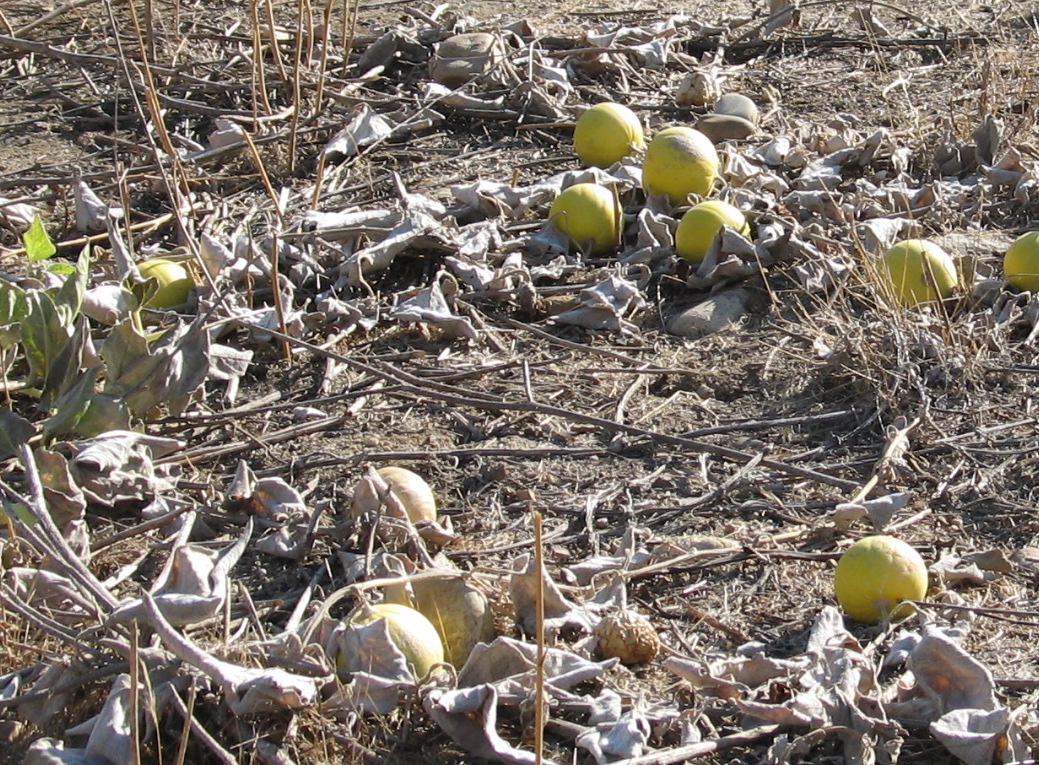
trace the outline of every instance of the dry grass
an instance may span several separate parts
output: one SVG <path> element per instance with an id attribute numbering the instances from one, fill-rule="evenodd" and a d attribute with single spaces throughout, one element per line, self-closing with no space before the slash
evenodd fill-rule
<path id="1" fill-rule="evenodd" d="M 880 474 L 881 488 L 914 492 L 897 531 L 933 561 L 952 551 L 1005 550 L 1014 569 L 985 586 L 956 585 L 957 592 L 973 607 L 1035 609 L 1034 548 L 1037 539 L 1036 346 L 1022 322 L 994 322 L 991 305 L 968 296 L 921 311 L 907 311 L 883 291 L 851 223 L 822 222 L 826 255 L 849 257 L 859 264 L 847 282 L 824 294 L 806 294 L 787 263 L 750 282 L 755 309 L 737 329 L 692 342 L 663 333 L 661 317 L 690 297 L 671 275 L 657 280 L 637 338 L 554 326 L 540 313 L 503 301 L 471 300 L 497 343 L 468 345 L 437 333 L 386 325 L 332 345 L 331 351 L 399 373 L 430 381 L 430 394 L 378 395 L 335 430 L 265 445 L 263 435 L 292 423 L 292 410 L 363 379 L 320 353 L 297 354 L 287 363 L 280 348 L 260 347 L 242 397 L 271 401 L 264 409 L 221 420 L 215 395 L 210 426 L 170 417 L 154 430 L 186 437 L 194 448 L 244 441 L 240 455 L 185 467 L 183 493 L 199 503 L 216 531 L 238 532 L 219 500 L 239 458 L 306 491 L 309 502 L 325 504 L 330 526 L 366 463 L 402 462 L 427 474 L 460 535 L 444 552 L 493 592 L 501 631 L 518 636 L 506 597 L 510 560 L 531 545 L 530 504 L 545 514 L 546 556 L 552 573 L 615 545 L 629 526 L 656 545 L 703 533 L 734 539 L 741 552 L 720 562 L 679 567 L 632 580 L 629 596 L 656 624 L 669 651 L 690 657 L 729 654 L 744 641 L 761 641 L 773 655 L 797 654 L 821 605 L 833 602 L 830 571 L 842 545 L 870 529 L 837 530 L 829 515 L 852 491 L 683 447 L 666 438 L 682 435 L 865 485 L 895 425 L 920 418 L 904 458 Z M 31 66 L 22 53 L 0 59 L 8 104 L 0 109 L 0 193 L 41 204 L 63 240 L 75 238 L 68 183 L 78 165 L 102 195 L 125 199 L 139 219 L 159 216 L 193 195 L 199 206 L 181 215 L 182 229 L 226 234 L 241 226 L 259 238 L 279 228 L 275 199 L 287 188 L 292 216 L 310 204 L 319 151 L 355 103 L 337 60 L 307 60 L 302 75 L 287 75 L 304 49 L 289 46 L 257 67 L 237 53 L 254 43 L 242 3 L 154 3 L 153 18 L 157 93 L 263 117 L 302 105 L 306 120 L 270 119 L 254 132 L 255 151 L 203 167 L 155 168 L 139 124 L 155 102 L 137 108 L 110 66 L 67 67 L 40 55 Z M 835 119 L 867 132 L 883 126 L 909 154 L 909 172 L 918 183 L 933 182 L 935 150 L 950 137 L 966 142 L 986 114 L 1004 122 L 1004 142 L 1039 161 L 1039 24 L 1025 5 L 913 8 L 914 14 L 940 19 L 952 37 L 977 32 L 987 40 L 969 47 L 916 45 L 914 20 L 883 5 L 875 12 L 906 44 L 825 45 L 828 34 L 851 34 L 843 5 L 821 2 L 808 10 L 790 45 L 733 52 L 730 86 L 753 94 L 766 106 L 765 129 L 804 137 L 833 130 Z M 325 173 L 321 207 L 378 207 L 395 199 L 394 172 L 409 190 L 448 200 L 447 186 L 483 178 L 525 183 L 573 165 L 565 125 L 516 129 L 510 124 L 455 118 L 402 144 L 386 144 Z M 243 762 L 260 761 L 254 742 L 270 741 L 301 762 L 449 763 L 465 755 L 411 702 L 389 717 L 333 721 L 309 711 L 292 720 L 233 720 L 208 690 L 200 689 L 195 708 L 199 722 Z M 249 554 L 235 571 L 275 630 L 316 570 L 340 576 L 327 536 L 301 565 Z M 966 646 L 1002 680 L 1035 680 L 1039 662 L 1032 619 L 980 613 Z M 653 127 L 683 119 L 669 101 L 680 71 L 635 70 L 624 76 L 579 74 L 573 102 L 623 94 Z M 1011 233 L 1037 224 L 1036 208 L 1001 196 L 968 211 L 941 204 L 923 222 L 923 235 Z M 700 698 L 657 665 L 613 671 L 606 681 L 622 692 L 704 714 L 720 733 L 739 726 L 735 714 Z M 116 30 L 92 33 L 102 2 L 48 22 L 33 38 L 119 58 L 111 43 L 114 31 L 133 39 L 125 8 L 112 2 Z M 0 669 L 16 672 L 67 650 L 3 612 Z M 56 734 L 96 712 L 105 690 L 98 682 L 79 690 L 63 716 L 2 744 L 3 762 L 19 762 L 31 737 Z M 434 253 L 417 251 L 369 281 L 375 301 L 428 282 L 439 266 Z M 360 92 L 375 105 L 414 104 L 423 69 L 398 60 L 398 67 Z M 352 55 L 357 58 L 399 9 L 363 6 Z M 152 540 L 141 538 L 98 555 L 91 564 L 103 578 L 131 560 Z M 908 741 L 905 762 L 944 762 L 950 758 L 923 734 Z M 159 728 L 164 762 L 173 760 L 185 721 L 170 711 Z M 204 133 L 214 115 L 168 106 L 168 123 Z M 131 513 L 89 516 L 94 539 L 137 522 Z M 1003 694 L 1013 707 L 1036 707 L 1034 685 L 1004 683 Z M 33 20 L 34 3 L 10 3 L 1 9 L 11 32 Z M 161 72 L 174 62 L 194 65 L 213 79 L 204 87 Z M 999 270 L 999 250 L 976 242 L 966 256 L 981 269 Z M 140 243 L 193 247 L 172 226 L 142 235 Z M 466 405 L 435 398 L 432 384 L 444 380 L 472 397 Z M 295 30 L 299 4 L 267 4 L 280 26 Z M 480 403 L 486 394 L 507 402 L 534 401 L 557 409 L 497 409 Z M 557 34 L 571 34 L 596 20 L 571 7 Z M 620 411 L 642 434 L 590 425 L 589 416 L 609 421 Z M 714 761 L 762 762 L 762 749 L 749 747 Z M 327 70 L 320 114 L 307 113 L 318 96 L 309 76 Z M 340 254 L 327 247 L 313 255 L 332 275 Z M 575 293 L 602 263 L 591 263 L 566 283 Z M 194 737 L 183 761 L 203 763 L 210 755 Z M 527 721 L 506 718 L 505 737 L 521 741 Z M 552 739 L 552 757 L 574 758 L 572 746 Z M 165 553 L 157 547 L 140 577 L 161 567 Z M 336 47 L 343 18 L 336 8 L 332 28 Z M 473 10 L 489 16 L 502 8 L 480 2 Z M 5 231 L 0 246 L 15 249 L 18 241 Z M 221 629 L 195 635 L 218 644 Z M 268 88 L 264 98 L 256 91 L 261 70 Z M 856 625 L 863 642 L 879 632 Z M 725 13 L 762 13 L 748 4 Z M 350 398 L 320 405 L 345 409 Z"/>

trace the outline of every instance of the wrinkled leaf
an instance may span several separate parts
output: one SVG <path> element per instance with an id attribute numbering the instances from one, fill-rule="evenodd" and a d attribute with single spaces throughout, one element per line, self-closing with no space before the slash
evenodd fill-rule
<path id="1" fill-rule="evenodd" d="M 1010 712 L 1002 707 L 989 711 L 970 709 L 956 709 L 947 713 L 930 725 L 930 731 L 947 749 L 966 765 L 990 765 L 997 748 L 1006 732 L 1010 718 Z"/>
<path id="2" fill-rule="evenodd" d="M 423 699 L 423 705 L 427 712 L 458 745 L 474 756 L 512 765 L 533 765 L 538 761 L 533 753 L 513 747 L 497 733 L 497 694 L 493 686 L 485 685 L 457 690 L 433 689 Z M 542 759 L 544 765 L 553 765 L 552 760 Z"/>
<path id="3" fill-rule="evenodd" d="M 34 289 L 25 293 L 26 314 L 21 322 L 21 340 L 30 369 L 31 378 L 35 380 L 45 380 L 51 365 L 69 342 L 70 332 L 52 297 L 42 290 Z"/>
<path id="4" fill-rule="evenodd" d="M 995 694 L 995 684 L 991 671 L 940 630 L 932 626 L 924 627 L 922 638 L 909 657 L 908 665 L 917 681 L 917 689 L 935 702 L 940 713 L 960 709 L 970 709 L 988 711 L 996 709 L 998 705 Z"/>
<path id="5" fill-rule="evenodd" d="M 29 421 L 5 407 L 0 409 L 0 459 L 5 459 L 17 455 L 21 446 L 27 442 L 35 432 L 35 428 Z"/>
<path id="6" fill-rule="evenodd" d="M 190 326 L 179 325 L 164 334 L 152 344 L 129 320 L 115 326 L 99 350 L 107 366 L 104 393 L 124 398 L 132 412 L 141 416 L 161 403 L 189 395 L 206 379 L 209 367 L 208 359 L 209 341 L 208 333 L 201 330 L 197 322 Z"/>
<path id="7" fill-rule="evenodd" d="M 317 700 L 319 687 L 330 678 L 318 678 L 299 675 L 277 667 L 265 668 L 245 667 L 218 659 L 179 633 L 167 622 L 151 597 L 145 594 L 143 600 L 148 620 L 168 650 L 182 661 L 197 668 L 222 687 L 231 711 L 238 716 L 278 713 L 313 706 Z"/>
<path id="8" fill-rule="evenodd" d="M 186 522 L 162 573 L 150 590 L 155 605 L 169 623 L 175 626 L 193 625 L 216 616 L 224 606 L 230 590 L 229 576 L 231 571 L 247 548 L 253 529 L 253 521 L 251 517 L 237 540 L 219 551 L 187 543 L 186 539 L 194 524 Z M 142 599 L 135 599 L 120 605 L 112 615 L 113 619 L 125 621 L 143 618 L 147 612 Z"/>
<path id="9" fill-rule="evenodd" d="M 89 246 L 85 246 L 80 253 L 73 270 L 68 273 L 54 298 L 56 308 L 62 318 L 63 325 L 71 325 L 80 314 L 89 280 L 91 261 L 91 252 Z"/>

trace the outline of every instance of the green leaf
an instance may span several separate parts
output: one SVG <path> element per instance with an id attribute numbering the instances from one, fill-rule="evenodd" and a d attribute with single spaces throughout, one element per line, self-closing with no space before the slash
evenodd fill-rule
<path id="1" fill-rule="evenodd" d="M 21 287 L 6 281 L 0 280 L 0 325 L 19 322 L 23 319 L 26 313 L 25 292 Z"/>
<path id="2" fill-rule="evenodd" d="M 23 235 L 23 243 L 30 261 L 44 260 L 54 255 L 58 251 L 46 231 L 39 215 L 36 215 L 28 230 Z"/>
<path id="3" fill-rule="evenodd" d="M 25 291 L 16 285 L 0 280 L 0 349 L 11 348 L 21 340 L 21 332 L 20 323 L 25 317 L 27 310 L 25 296 Z"/>
<path id="4" fill-rule="evenodd" d="M 94 437 L 113 430 L 130 430 L 132 421 L 131 413 L 126 402 L 121 398 L 102 393 L 94 393 L 90 398 L 85 412 L 74 425 L 75 434 L 81 437 L 88 438 Z"/>
<path id="5" fill-rule="evenodd" d="M 29 421 L 8 409 L 4 408 L 0 410 L 0 459 L 5 459 L 18 454 L 21 446 L 26 443 L 35 434 L 35 429 Z"/>
<path id="6" fill-rule="evenodd" d="M 84 382 L 73 387 L 55 404 L 55 413 L 42 424 L 43 434 L 47 439 L 76 436 L 84 438 L 91 438 L 113 430 L 131 430 L 132 418 L 126 402 L 120 398 L 106 394 L 92 391 L 100 367 L 95 367 L 84 374 L 84 378 L 89 378 L 89 385 Z"/>
<path id="7" fill-rule="evenodd" d="M 41 394 L 41 406 L 46 409 L 50 403 L 61 396 L 78 381 L 85 351 L 90 343 L 89 322 L 85 316 L 81 316 L 74 328 L 72 336 L 48 367 Z"/>
<path id="8" fill-rule="evenodd" d="M 43 434 L 47 438 L 75 434 L 77 424 L 87 413 L 91 404 L 97 379 L 102 368 L 97 366 L 84 371 L 77 381 L 65 391 L 52 405 L 53 415 L 42 423 Z"/>
<path id="9" fill-rule="evenodd" d="M 82 250 L 71 274 L 65 281 L 55 297 L 55 303 L 66 325 L 71 325 L 80 312 L 89 280 L 91 254 L 89 245 Z"/>
<path id="10" fill-rule="evenodd" d="M 36 518 L 26 505 L 19 503 L 15 503 L 9 502 L 5 497 L 2 509 L 5 515 L 13 519 L 20 521 L 29 528 L 33 528 L 38 522 Z"/>
<path id="11" fill-rule="evenodd" d="M 32 290 L 26 293 L 26 315 L 22 321 L 22 342 L 33 381 L 45 379 L 53 363 L 65 348 L 70 338 L 70 332 L 51 297 L 42 290 Z"/>

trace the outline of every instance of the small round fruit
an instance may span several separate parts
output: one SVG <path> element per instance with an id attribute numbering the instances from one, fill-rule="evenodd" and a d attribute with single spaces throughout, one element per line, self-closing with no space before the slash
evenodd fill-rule
<path id="1" fill-rule="evenodd" d="M 746 236 L 750 236 L 750 227 L 743 213 L 736 207 L 726 202 L 718 200 L 708 200 L 695 205 L 684 214 L 677 228 L 676 235 L 676 252 L 690 262 L 697 264 L 703 261 L 709 249 L 723 226 L 731 228 Z"/>
<path id="2" fill-rule="evenodd" d="M 549 215 L 560 231 L 566 235 L 574 246 L 586 254 L 593 255 L 603 254 L 617 247 L 620 240 L 622 212 L 613 190 L 593 183 L 579 183 L 571 186 L 560 193 L 552 204 Z"/>
<path id="3" fill-rule="evenodd" d="M 882 259 L 882 266 L 896 295 L 904 305 L 912 306 L 942 300 L 951 296 L 959 281 L 955 263 L 950 255 L 933 242 L 919 239 L 911 239 L 897 243 L 887 250 Z"/>
<path id="4" fill-rule="evenodd" d="M 897 608 L 904 600 L 922 600 L 926 594 L 928 585 L 927 567 L 922 557 L 907 543 L 888 535 L 874 535 L 858 540 L 845 551 L 837 564 L 834 581 L 836 596 L 843 610 L 855 620 L 870 623 L 877 623 L 886 618 L 903 616 L 907 614 L 906 608 Z"/>
<path id="5" fill-rule="evenodd" d="M 444 650 L 440 637 L 432 623 L 418 611 L 410 607 L 394 603 L 380 603 L 370 606 L 363 606 L 356 610 L 348 619 L 349 623 L 360 626 L 368 624 L 380 619 L 384 619 L 391 639 L 403 654 L 416 679 L 423 679 L 433 666 L 444 661 Z M 341 659 L 336 664 L 343 663 Z"/>
<path id="6" fill-rule="evenodd" d="M 431 487 L 421 476 L 406 468 L 395 466 L 386 466 L 376 471 L 400 501 L 411 523 L 423 521 L 435 521 L 437 516 L 436 500 Z M 379 499 L 372 489 L 370 481 L 361 481 L 355 490 L 351 508 L 353 517 L 360 517 L 365 511 L 379 506 Z"/>
<path id="7" fill-rule="evenodd" d="M 574 147 L 581 161 L 584 165 L 608 168 L 626 156 L 645 148 L 644 132 L 637 116 L 626 106 L 611 102 L 603 102 L 595 105 L 583 112 L 577 121 L 574 131 Z"/>
<path id="8" fill-rule="evenodd" d="M 710 194 L 718 173 L 719 159 L 715 147 L 709 138 L 699 131 L 689 127 L 678 126 L 668 128 L 655 135 L 648 145 L 643 166 L 643 186 L 649 194 L 667 194 L 672 205 L 683 204 L 690 193 L 706 196 Z"/>
<path id="9" fill-rule="evenodd" d="M 1004 271 L 1006 279 L 1015 287 L 1022 290 L 1034 292 L 1039 290 L 1039 230 L 1024 233 L 1014 241 L 1005 253 L 1004 262 Z"/>
<path id="10" fill-rule="evenodd" d="M 157 258 L 144 261 L 138 264 L 138 271 L 144 279 L 153 278 L 157 280 L 159 285 L 159 290 L 146 301 L 146 307 L 162 309 L 170 308 L 184 304 L 188 299 L 191 289 L 195 286 L 195 282 L 187 268 L 183 264 L 163 258 Z"/>
<path id="11" fill-rule="evenodd" d="M 606 615 L 596 628 L 594 634 L 599 637 L 599 651 L 604 658 L 618 658 L 623 664 L 639 664 L 649 662 L 658 655 L 661 646 L 658 634 L 646 617 L 633 611 L 621 610 Z"/>
<path id="12" fill-rule="evenodd" d="M 488 600 L 482 591 L 467 581 L 461 574 L 450 572 L 443 576 L 416 579 L 410 583 L 413 596 L 409 596 L 402 588 L 387 588 L 384 593 L 387 599 L 409 605 L 424 615 L 435 627 L 442 641 L 446 661 L 458 669 L 462 668 L 476 644 L 482 642 L 491 642 L 496 635 L 493 616 Z"/>

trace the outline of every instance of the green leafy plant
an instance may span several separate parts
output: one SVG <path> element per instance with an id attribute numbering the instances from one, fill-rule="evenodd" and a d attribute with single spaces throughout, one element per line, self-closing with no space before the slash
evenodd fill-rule
<path id="1" fill-rule="evenodd" d="M 127 429 L 167 401 L 183 402 L 206 378 L 208 371 L 209 337 L 198 323 L 189 326 L 181 323 L 160 332 L 146 333 L 139 308 L 110 330 L 96 354 L 89 319 L 81 313 L 89 283 L 92 255 L 89 247 L 82 250 L 75 264 L 49 260 L 57 251 L 38 216 L 23 236 L 30 277 L 19 283 L 0 281 L 0 362 L 5 376 L 23 358 L 27 373 L 22 393 L 36 397 L 38 411 L 46 415 L 38 426 L 45 439 L 68 436 L 93 436 L 111 429 Z M 35 427 L 27 419 L 9 410 L 0 414 L 9 424 L 8 438 L 0 442 L 0 456 L 8 456 L 35 433 Z M 141 306 L 157 288 L 155 278 L 125 285 Z"/>

